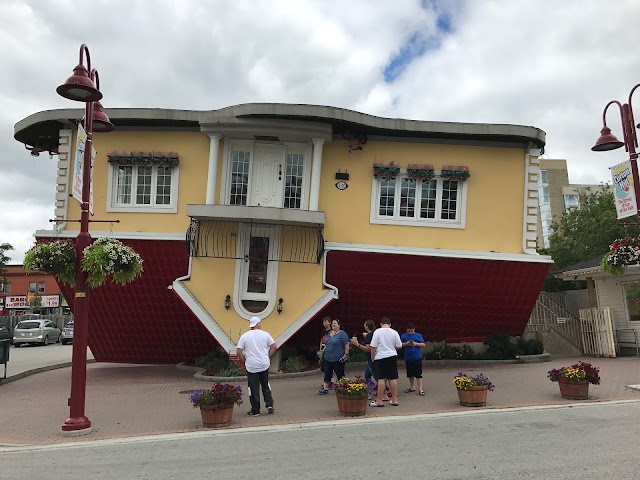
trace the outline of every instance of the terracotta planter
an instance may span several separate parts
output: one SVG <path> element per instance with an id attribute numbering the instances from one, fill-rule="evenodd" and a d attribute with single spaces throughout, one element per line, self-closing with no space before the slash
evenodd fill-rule
<path id="1" fill-rule="evenodd" d="M 560 390 L 561 396 L 566 399 L 575 400 L 584 400 L 588 399 L 588 393 L 589 383 L 586 379 L 578 382 L 569 381 L 561 377 L 558 382 Z"/>
<path id="2" fill-rule="evenodd" d="M 352 417 L 359 416 L 363 416 L 366 412 L 368 401 L 367 396 L 352 396 L 336 393 L 337 402 L 340 415 Z"/>
<path id="3" fill-rule="evenodd" d="M 469 387 L 465 390 L 457 389 L 460 405 L 464 406 L 473 407 L 481 407 L 486 406 L 486 402 L 488 389 L 488 385 L 477 386 Z"/>
<path id="4" fill-rule="evenodd" d="M 229 406 L 209 405 L 202 405 L 200 408 L 203 426 L 209 428 L 215 428 L 225 426 L 231 423 L 233 412 L 233 405 Z"/>

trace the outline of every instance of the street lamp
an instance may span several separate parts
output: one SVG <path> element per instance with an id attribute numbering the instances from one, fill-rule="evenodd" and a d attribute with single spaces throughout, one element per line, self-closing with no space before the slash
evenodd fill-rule
<path id="1" fill-rule="evenodd" d="M 637 163 L 638 154 L 636 150 L 638 143 L 634 118 L 631 101 L 633 93 L 640 85 L 636 84 L 632 89 L 629 95 L 627 103 L 623 104 L 616 100 L 610 101 L 605 107 L 603 113 L 603 127 L 599 138 L 596 143 L 591 149 L 593 151 L 607 151 L 616 149 L 624 146 L 629 155 L 634 186 L 634 191 L 636 200 L 637 213 L 640 219 L 640 208 L 637 207 L 640 200 L 640 182 Z M 615 103 L 620 109 L 621 120 L 623 129 L 623 141 L 618 140 L 611 132 L 606 123 L 606 114 L 608 107 Z"/>
<path id="2" fill-rule="evenodd" d="M 103 96 L 99 89 L 99 76 L 97 70 L 91 68 L 89 48 L 83 43 L 80 48 L 79 63 L 74 69 L 73 74 L 65 83 L 57 88 L 57 93 L 68 99 L 85 103 L 84 127 L 86 132 L 86 139 L 83 160 L 83 175 L 80 229 L 76 244 L 76 257 L 74 313 L 74 337 L 72 355 L 72 373 L 71 394 L 69 399 L 70 415 L 62 426 L 62 431 L 77 435 L 88 434 L 92 429 L 90 420 L 85 416 L 86 368 L 88 326 L 88 317 L 87 274 L 81 267 L 84 249 L 92 242 L 89 232 L 89 211 L 91 170 L 92 136 L 93 130 L 103 132 L 111 131 L 115 128 L 104 111 L 99 101 Z M 87 67 L 84 66 L 83 57 L 86 52 Z"/>

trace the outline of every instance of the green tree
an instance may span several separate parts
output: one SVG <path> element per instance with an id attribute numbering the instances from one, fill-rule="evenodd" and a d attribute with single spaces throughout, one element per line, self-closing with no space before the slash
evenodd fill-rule
<path id="1" fill-rule="evenodd" d="M 559 221 L 552 224 L 552 233 L 549 239 L 550 247 L 546 249 L 540 249 L 539 253 L 549 255 L 553 258 L 554 262 L 551 272 L 545 283 L 545 290 L 550 291 L 559 289 L 564 290 L 577 287 L 568 282 L 563 282 L 554 278 L 552 274 L 572 264 L 590 259 L 608 252 L 610 244 L 616 239 L 625 237 L 629 235 L 636 236 L 640 234 L 640 226 L 636 217 L 629 217 L 621 220 L 617 220 L 614 195 L 610 192 L 599 192 L 580 196 L 580 209 L 573 209 L 563 214 Z"/>
<path id="2" fill-rule="evenodd" d="M 11 259 L 6 254 L 7 251 L 13 250 L 13 247 L 8 243 L 2 243 L 0 246 L 0 275 L 4 275 L 6 273 L 6 269 L 4 268 Z M 7 281 L 5 276 L 0 279 L 0 287 L 4 288 Z"/>

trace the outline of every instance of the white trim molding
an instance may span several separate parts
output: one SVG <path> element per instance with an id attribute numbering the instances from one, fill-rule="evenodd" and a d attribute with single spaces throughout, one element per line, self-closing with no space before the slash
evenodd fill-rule
<path id="1" fill-rule="evenodd" d="M 309 210 L 314 211 L 318 211 L 320 185 L 320 181 L 322 161 L 322 156 L 324 141 L 324 139 L 314 138 L 312 139 L 313 147 L 312 172 L 311 175 L 311 185 L 309 197 Z"/>
<path id="2" fill-rule="evenodd" d="M 218 133 L 208 133 L 210 140 L 209 160 L 208 167 L 206 198 L 205 203 L 211 205 L 215 204 L 215 198 L 218 166 L 219 148 L 220 142 L 222 135 Z"/>
<path id="3" fill-rule="evenodd" d="M 305 312 L 291 325 L 281 334 L 274 340 L 279 348 L 304 326 L 311 319 L 327 305 L 338 298 L 337 291 L 333 290 L 329 290 Z"/>
<path id="4" fill-rule="evenodd" d="M 523 254 L 519 254 L 457 250 L 432 249 L 426 248 L 389 246 L 380 245 L 353 244 L 332 242 L 325 242 L 325 251 L 345 251 L 410 255 L 456 258 L 473 259 L 495 261 L 510 261 L 540 263 L 554 263 L 550 256 Z"/>
<path id="5" fill-rule="evenodd" d="M 54 215 L 57 221 L 55 228 L 57 232 L 65 228 L 66 224 L 65 218 L 68 206 L 68 202 L 70 190 L 71 158 L 73 132 L 69 129 L 61 129 L 59 132 L 59 143 L 57 168 L 56 189 L 55 208 Z"/>
<path id="6" fill-rule="evenodd" d="M 138 240 L 158 240 L 181 241 L 185 241 L 185 233 L 157 232 L 129 232 L 107 231 L 92 231 L 90 233 L 93 238 L 106 237 L 111 237 L 119 239 Z M 79 230 L 65 230 L 61 232 L 58 232 L 54 230 L 37 230 L 34 235 L 37 238 L 48 238 L 52 237 L 69 238 L 75 238 L 79 235 Z"/>
<path id="7" fill-rule="evenodd" d="M 527 148 L 524 155 L 524 193 L 523 216 L 523 253 L 531 255 L 537 255 L 537 226 L 539 211 L 538 186 L 538 178 L 540 174 L 539 160 L 538 155 L 541 150 L 532 148 L 530 144 Z"/>

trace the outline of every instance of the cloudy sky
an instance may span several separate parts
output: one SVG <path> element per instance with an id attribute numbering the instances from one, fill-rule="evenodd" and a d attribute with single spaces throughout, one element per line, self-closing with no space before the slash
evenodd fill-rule
<path id="1" fill-rule="evenodd" d="M 37 111 L 59 108 L 74 108 L 78 105 L 57 95 L 54 89 L 68 77 L 77 62 L 80 43 L 89 44 L 93 66 L 99 70 L 104 107 L 153 107 L 207 110 L 248 102 L 308 103 L 343 107 L 375 115 L 437 121 L 506 123 L 537 126 L 547 132 L 546 157 L 567 159 L 571 183 L 597 183 L 610 180 L 608 167 L 627 159 L 624 149 L 599 154 L 589 151 L 599 135 L 603 107 L 612 99 L 626 100 L 633 85 L 640 82 L 639 35 L 640 2 L 633 0 L 600 1 L 596 0 L 289 0 L 92 0 L 0 0 L 0 168 L 0 241 L 13 244 L 12 262 L 20 264 L 36 229 L 49 229 L 54 207 L 55 161 L 46 154 L 34 157 L 12 138 L 14 123 Z M 612 110 L 607 117 L 614 134 L 622 137 L 618 112 Z"/>

